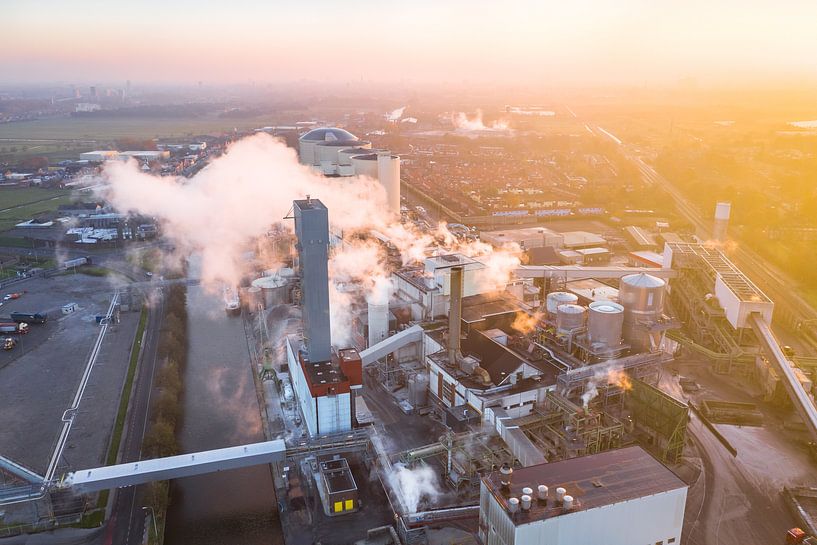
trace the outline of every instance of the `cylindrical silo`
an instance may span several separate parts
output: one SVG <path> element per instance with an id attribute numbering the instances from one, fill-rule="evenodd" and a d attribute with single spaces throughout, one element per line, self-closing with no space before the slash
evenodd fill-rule
<path id="1" fill-rule="evenodd" d="M 377 156 L 378 170 L 378 178 L 386 193 L 387 205 L 388 209 L 393 216 L 399 216 L 400 212 L 400 198 L 401 194 L 400 179 L 400 159 L 398 155 L 393 155 L 388 151 L 380 151 Z"/>
<path id="2" fill-rule="evenodd" d="M 660 319 L 663 311 L 663 301 L 666 282 L 645 272 L 626 276 L 621 279 L 619 290 L 619 300 L 624 308 L 624 338 L 634 351 L 644 351 L 652 349 L 649 327 Z"/>
<path id="3" fill-rule="evenodd" d="M 279 305 L 289 303 L 289 286 L 287 280 L 277 275 L 271 276 L 264 276 L 256 279 L 252 282 L 252 286 L 260 289 L 263 299 L 265 308 L 269 308 Z"/>
<path id="4" fill-rule="evenodd" d="M 562 304 L 557 307 L 557 332 L 563 334 L 580 328 L 584 326 L 586 311 L 584 307 L 574 304 Z"/>
<path id="5" fill-rule="evenodd" d="M 415 408 L 427 405 L 428 396 L 429 380 L 427 373 L 419 373 L 409 377 L 408 381 L 409 403 Z"/>
<path id="6" fill-rule="evenodd" d="M 546 308 L 548 316 L 551 320 L 555 320 L 558 306 L 562 304 L 575 304 L 578 302 L 578 298 L 574 293 L 555 291 L 546 295 Z"/>
<path id="7" fill-rule="evenodd" d="M 261 288 L 255 286 L 251 286 L 245 290 L 246 300 L 248 309 L 254 312 L 258 308 L 259 302 L 265 309 L 266 307 L 263 300 Z"/>
<path id="8" fill-rule="evenodd" d="M 624 308 L 620 304 L 607 301 L 597 301 L 589 304 L 588 317 L 588 339 L 593 349 L 608 350 L 613 350 L 619 347 L 622 337 L 622 330 L 624 318 Z"/>
<path id="9" fill-rule="evenodd" d="M 342 129 L 334 127 L 315 128 L 299 138 L 299 159 L 302 164 L 313 165 L 320 165 L 318 145 L 325 143 L 341 143 L 337 149 L 333 150 L 336 156 L 337 150 L 345 147 L 356 146 L 359 142 L 356 136 Z M 324 150 L 325 153 L 329 153 L 329 150 Z"/>
<path id="10" fill-rule="evenodd" d="M 372 143 L 361 141 L 360 145 L 344 148 L 338 151 L 338 165 L 351 165 L 352 161 L 351 160 L 353 156 L 370 153 Z"/>
<path id="11" fill-rule="evenodd" d="M 378 168 L 377 153 L 368 153 L 366 154 L 353 156 L 351 159 L 351 163 L 354 170 L 355 175 L 368 177 L 374 179 L 378 179 Z"/>
<path id="12" fill-rule="evenodd" d="M 625 309 L 625 321 L 638 323 L 647 322 L 655 322 L 661 315 L 663 311 L 663 300 L 666 282 L 661 279 L 646 273 L 639 273 L 626 276 L 621 279 L 619 290 L 619 301 Z"/>
<path id="13" fill-rule="evenodd" d="M 371 347 L 383 340 L 388 336 L 388 323 L 389 319 L 388 314 L 388 304 L 373 303 L 369 302 L 368 305 L 368 346 Z"/>

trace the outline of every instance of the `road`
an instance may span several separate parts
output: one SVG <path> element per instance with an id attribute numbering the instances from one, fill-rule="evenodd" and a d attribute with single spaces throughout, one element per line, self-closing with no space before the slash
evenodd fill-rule
<path id="1" fill-rule="evenodd" d="M 161 318 L 163 314 L 163 297 L 156 295 L 157 305 L 151 305 L 145 331 L 145 337 L 139 362 L 124 432 L 120 463 L 140 460 L 142 456 L 142 441 L 147 429 L 151 394 L 156 366 L 156 355 Z M 142 509 L 142 499 L 146 486 L 124 488 L 114 491 L 113 508 L 102 542 L 106 545 L 138 545 L 142 543 L 145 520 L 145 515 Z"/>

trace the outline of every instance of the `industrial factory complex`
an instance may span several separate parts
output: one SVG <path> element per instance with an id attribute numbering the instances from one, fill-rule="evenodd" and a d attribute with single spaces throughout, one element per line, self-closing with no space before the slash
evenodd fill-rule
<path id="1" fill-rule="evenodd" d="M 812 358 L 797 358 L 771 333 L 776 305 L 724 252 L 730 205 L 717 205 L 713 240 L 673 233 L 669 228 L 604 223 L 593 213 L 547 223 L 513 225 L 503 219 L 480 229 L 430 217 L 422 203 L 406 195 L 400 155 L 334 126 L 311 126 L 298 130 L 297 153 L 300 165 L 325 178 L 367 177 L 381 185 L 389 218 L 430 241 L 421 253 L 407 254 L 390 234 L 374 230 L 350 234 L 334 227 L 333 218 L 350 211 L 332 209 L 320 194 L 304 195 L 293 202 L 281 228 L 269 231 L 264 242 L 274 256 L 275 269 L 256 266 L 243 284 L 234 288 L 218 318 L 246 333 L 265 440 L 147 460 L 124 460 L 81 467 L 72 465 L 61 444 L 45 471 L 27 469 L 25 461 L 0 458 L 0 512 L 8 525 L 19 506 L 34 502 L 45 512 L 68 496 L 89 503 L 102 491 L 225 470 L 270 465 L 276 499 L 269 508 L 279 514 L 286 543 L 478 543 L 484 545 L 667 545 L 684 543 L 708 501 L 700 498 L 698 484 L 717 477 L 699 452 L 711 441 L 732 453 L 728 463 L 741 464 L 741 438 L 723 424 L 744 424 L 759 416 L 759 404 L 772 403 L 786 413 L 787 430 L 811 449 L 817 437 Z M 374 295 L 370 279 L 332 283 L 331 256 L 362 241 L 380 250 L 384 291 Z M 97 320 L 100 328 L 116 327 L 123 303 L 156 286 L 171 286 L 175 280 L 141 278 L 131 290 L 120 289 Z M 708 375 L 731 385 L 697 394 L 702 386 L 686 370 L 694 357 L 706 362 Z M 84 154 L 89 161 L 125 159 L 122 153 L 101 151 Z M 736 384 L 751 384 L 755 403 L 738 396 Z M 68 424 L 79 403 L 62 418 Z"/>

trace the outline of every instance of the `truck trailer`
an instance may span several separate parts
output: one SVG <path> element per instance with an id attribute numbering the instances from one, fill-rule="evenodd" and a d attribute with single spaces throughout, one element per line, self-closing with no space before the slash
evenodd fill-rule
<path id="1" fill-rule="evenodd" d="M 11 320 L 18 323 L 37 324 L 46 324 L 48 316 L 46 312 L 38 312 L 34 313 L 26 312 L 15 312 L 10 314 Z"/>
<path id="2" fill-rule="evenodd" d="M 5 334 L 25 334 L 29 332 L 29 325 L 24 322 L 16 323 L 18 322 L 0 322 L 0 333 Z"/>

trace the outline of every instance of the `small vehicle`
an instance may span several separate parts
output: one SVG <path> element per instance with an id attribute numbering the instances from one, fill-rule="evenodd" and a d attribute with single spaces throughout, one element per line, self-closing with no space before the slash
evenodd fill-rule
<path id="1" fill-rule="evenodd" d="M 796 355 L 795 350 L 790 346 L 786 345 L 782 347 L 783 354 L 788 358 L 792 358 Z"/>
<path id="2" fill-rule="evenodd" d="M 0 343 L 2 343 L 2 348 L 7 351 L 12 349 L 16 346 L 17 342 L 17 340 L 11 337 L 4 337 Z"/>

